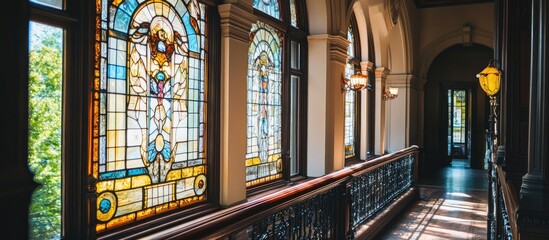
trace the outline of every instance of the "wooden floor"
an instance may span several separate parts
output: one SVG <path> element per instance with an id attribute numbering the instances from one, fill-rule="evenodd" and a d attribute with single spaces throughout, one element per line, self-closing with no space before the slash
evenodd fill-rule
<path id="1" fill-rule="evenodd" d="M 487 172 L 483 170 L 474 170 L 469 168 L 467 162 L 454 160 L 453 165 L 445 168 L 432 176 L 420 180 L 420 198 L 404 212 L 397 222 L 393 223 L 382 235 L 380 239 L 487 239 L 487 202 L 488 194 L 487 189 L 488 183 Z"/>

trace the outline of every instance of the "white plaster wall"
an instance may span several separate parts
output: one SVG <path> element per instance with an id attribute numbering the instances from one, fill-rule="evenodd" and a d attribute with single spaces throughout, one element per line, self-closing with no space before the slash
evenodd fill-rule
<path id="1" fill-rule="evenodd" d="M 327 129 L 326 116 L 327 112 L 326 105 L 326 97 L 327 91 L 326 76 L 328 73 L 328 48 L 327 35 L 310 37 L 308 41 L 309 52 L 308 61 L 309 66 L 315 66 L 315 71 L 309 71 L 308 78 L 308 104 L 307 109 L 308 113 L 307 132 L 307 176 L 323 176 L 326 172 L 326 167 L 323 162 L 326 157 L 325 149 L 326 143 L 326 127 Z"/>
<path id="2" fill-rule="evenodd" d="M 386 151 L 390 153 L 400 150 L 408 146 L 409 133 L 411 130 L 409 126 L 410 118 L 410 103 L 411 93 L 410 85 L 411 75 L 405 74 L 392 74 L 388 76 L 387 85 L 393 87 L 399 87 L 398 97 L 394 99 L 386 101 L 387 127 L 387 138 Z"/>
<path id="3" fill-rule="evenodd" d="M 326 5 L 324 1 L 318 0 L 306 0 L 307 11 L 308 15 L 309 33 L 310 35 L 323 34 L 327 33 L 327 14 Z"/>

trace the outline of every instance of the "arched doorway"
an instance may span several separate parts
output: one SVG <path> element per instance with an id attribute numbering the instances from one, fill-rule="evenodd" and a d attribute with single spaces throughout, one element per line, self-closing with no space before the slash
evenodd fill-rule
<path id="1" fill-rule="evenodd" d="M 487 126 L 487 100 L 480 88 L 475 75 L 484 68 L 493 55 L 492 49 L 482 45 L 473 44 L 472 46 L 453 45 L 440 53 L 434 60 L 430 66 L 427 75 L 427 81 L 424 87 L 424 138 L 425 170 L 428 172 L 451 164 L 453 160 L 463 159 L 466 165 L 474 169 L 482 169 L 484 165 L 484 130 Z"/>

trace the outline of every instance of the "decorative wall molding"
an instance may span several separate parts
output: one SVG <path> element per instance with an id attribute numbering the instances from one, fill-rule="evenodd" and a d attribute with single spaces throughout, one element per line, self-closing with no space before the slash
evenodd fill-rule
<path id="1" fill-rule="evenodd" d="M 251 10 L 243 6 L 243 5 L 231 3 L 232 4 L 223 4 L 218 6 L 218 10 L 220 15 L 221 21 L 222 37 L 227 37 L 235 39 L 244 42 L 249 43 L 249 36 L 251 28 L 251 24 L 258 19 L 253 15 Z"/>

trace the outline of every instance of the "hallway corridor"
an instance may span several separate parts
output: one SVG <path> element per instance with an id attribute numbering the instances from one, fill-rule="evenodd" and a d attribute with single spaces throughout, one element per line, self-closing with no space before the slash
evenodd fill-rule
<path id="1" fill-rule="evenodd" d="M 467 162 L 463 160 L 454 160 L 452 165 L 441 169 L 437 173 L 419 180 L 420 198 L 405 211 L 399 219 L 386 230 L 381 239 L 395 240 L 400 239 L 487 239 L 487 196 L 488 180 L 487 171 L 470 169 Z"/>

